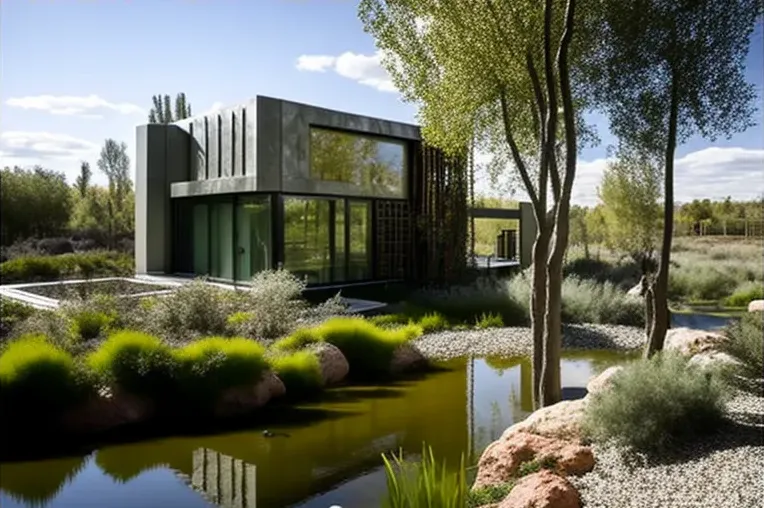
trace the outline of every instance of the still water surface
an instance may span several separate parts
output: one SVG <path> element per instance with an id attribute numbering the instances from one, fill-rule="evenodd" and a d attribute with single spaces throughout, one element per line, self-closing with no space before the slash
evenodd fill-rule
<path id="1" fill-rule="evenodd" d="M 0 508 L 36 506 L 85 508 L 184 507 L 279 508 L 283 507 L 326 508 L 334 504 L 347 508 L 378 506 L 385 491 L 385 477 L 379 454 L 400 449 L 409 456 L 417 456 L 425 440 L 446 463 L 457 464 L 462 453 L 473 462 L 484 447 L 499 436 L 507 426 L 527 416 L 531 410 L 531 369 L 527 359 L 461 359 L 445 364 L 449 369 L 420 379 L 383 386 L 350 387 L 331 390 L 323 401 L 301 407 L 309 415 L 300 422 L 268 428 L 278 436 L 265 438 L 262 427 L 218 435 L 159 439 L 133 444 L 105 447 L 89 455 L 33 462 L 0 464 Z M 611 365 L 626 362 L 629 357 L 607 352 L 566 353 L 561 367 L 565 398 L 582 397 L 588 379 Z"/>

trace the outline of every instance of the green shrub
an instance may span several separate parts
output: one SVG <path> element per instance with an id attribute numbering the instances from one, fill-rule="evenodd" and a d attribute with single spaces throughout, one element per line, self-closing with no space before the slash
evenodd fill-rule
<path id="1" fill-rule="evenodd" d="M 277 355 L 270 359 L 271 367 L 285 385 L 287 397 L 292 398 L 299 398 L 316 394 L 321 390 L 323 382 L 319 360 L 314 352 L 306 350 L 302 350 L 287 354 Z"/>
<path id="2" fill-rule="evenodd" d="M 17 323 L 12 332 L 11 337 L 19 337 L 27 335 L 44 335 L 50 343 L 71 353 L 77 353 L 77 345 L 71 332 L 71 322 L 60 312 L 49 310 L 38 310 L 26 319 Z"/>
<path id="3" fill-rule="evenodd" d="M 507 496 L 515 484 L 514 481 L 500 484 L 491 485 L 476 489 L 470 491 L 467 496 L 466 505 L 467 508 L 479 508 L 488 505 L 499 503 Z"/>
<path id="4" fill-rule="evenodd" d="M 595 396 L 587 407 L 583 422 L 584 431 L 591 439 L 603 441 L 612 440 L 640 451 L 650 452 L 661 451 L 675 444 L 715 430 L 723 423 L 725 386 L 716 375 L 688 365 L 686 359 L 677 354 L 661 353 L 648 360 L 643 360 L 631 363 L 613 380 L 613 388 Z"/>
<path id="5" fill-rule="evenodd" d="M 132 275 L 134 268 L 132 256 L 123 253 L 106 251 L 92 251 L 83 253 L 70 253 L 52 256 L 37 255 L 17 257 L 0 264 L 0 279 L 5 283 L 12 283 L 46 281 L 53 281 L 64 278 L 80 277 L 99 277 Z"/>
<path id="6" fill-rule="evenodd" d="M 440 464 L 435 460 L 431 448 L 423 446 L 422 456 L 420 462 L 414 463 L 406 461 L 403 457 L 402 452 L 398 455 L 394 455 L 392 461 L 383 455 L 383 459 L 387 482 L 387 495 L 383 504 L 386 508 L 463 508 L 467 505 L 467 501 L 469 489 L 467 485 L 465 461 L 463 455 L 458 469 L 453 472 L 448 471 L 445 463 Z"/>
<path id="7" fill-rule="evenodd" d="M 764 312 L 750 312 L 742 315 L 740 320 L 734 323 L 726 329 L 725 334 L 728 339 L 722 345 L 723 350 L 743 363 L 738 368 L 733 368 L 731 373 L 752 380 L 758 380 L 764 377 L 764 338 Z M 743 386 L 749 386 L 745 382 Z"/>
<path id="8" fill-rule="evenodd" d="M 753 300 L 764 299 L 764 284 L 760 281 L 747 281 L 738 285 L 732 294 L 725 301 L 725 305 L 732 307 L 745 307 Z"/>
<path id="9" fill-rule="evenodd" d="M 150 310 L 152 331 L 171 341 L 178 342 L 186 342 L 204 336 L 218 336 L 225 335 L 229 328 L 228 317 L 233 313 L 237 306 L 238 294 L 233 291 L 209 284 L 202 278 L 181 286 L 168 295 L 156 299 Z"/>
<path id="10" fill-rule="evenodd" d="M 72 324 L 71 329 L 74 336 L 86 341 L 95 339 L 107 333 L 115 320 L 115 316 L 102 312 L 90 310 L 83 310 L 71 316 Z"/>
<path id="11" fill-rule="evenodd" d="M 285 351 L 298 350 L 321 340 L 318 329 L 314 328 L 299 328 L 288 336 L 274 342 L 272 346 L 276 351 Z"/>
<path id="12" fill-rule="evenodd" d="M 0 337 L 4 337 L 10 334 L 13 328 L 19 323 L 27 319 L 35 312 L 34 308 L 12 299 L 0 297 Z"/>
<path id="13" fill-rule="evenodd" d="M 173 356 L 170 348 L 157 337 L 140 332 L 130 331 L 121 331 L 112 335 L 93 352 L 88 355 L 86 361 L 90 368 L 101 378 L 102 382 L 113 383 L 135 394 L 160 397 L 167 396 L 172 387 L 174 368 Z"/>
<path id="14" fill-rule="evenodd" d="M 746 282 L 762 282 L 763 277 L 761 259 L 761 250 L 750 258 L 742 259 L 734 257 L 713 260 L 709 252 L 686 252 L 672 258 L 677 265 L 670 270 L 669 289 L 669 296 L 676 300 L 703 302 L 716 302 L 725 300 L 736 292 L 742 287 L 752 287 Z"/>
<path id="15" fill-rule="evenodd" d="M 484 313 L 479 318 L 476 323 L 476 327 L 480 329 L 495 328 L 503 327 L 504 325 L 503 320 L 501 316 L 497 314 L 488 313 Z"/>
<path id="16" fill-rule="evenodd" d="M 80 402 L 87 393 L 87 386 L 72 356 L 62 349 L 48 342 L 44 335 L 26 335 L 9 344 L 0 357 L 0 390 L 4 419 L 11 416 L 27 421 L 48 416 L 54 416 Z"/>
<path id="17" fill-rule="evenodd" d="M 449 328 L 449 322 L 442 314 L 435 312 L 429 313 L 423 316 L 418 320 L 418 324 L 422 329 L 424 333 L 429 333 L 441 331 Z"/>
<path id="18" fill-rule="evenodd" d="M 411 320 L 410 316 L 404 313 L 397 313 L 393 314 L 384 314 L 370 317 L 369 321 L 374 324 L 381 327 L 391 327 L 395 326 L 408 324 Z M 440 315 L 436 313 L 432 315 Z"/>
<path id="19" fill-rule="evenodd" d="M 322 340 L 335 346 L 344 354 L 350 366 L 350 375 L 356 378 L 361 377 L 374 377 L 388 373 L 394 350 L 399 346 L 415 337 L 417 333 L 421 333 L 421 328 L 410 325 L 395 329 L 382 329 L 362 318 L 333 318 L 318 327 L 316 331 Z"/>
<path id="20" fill-rule="evenodd" d="M 267 369 L 268 364 L 265 358 L 265 348 L 257 342 L 246 338 L 210 337 L 194 341 L 172 352 L 177 365 L 177 377 L 180 392 L 186 402 L 190 402 L 197 405 L 208 406 L 216 401 L 221 392 L 229 388 L 255 384 Z"/>

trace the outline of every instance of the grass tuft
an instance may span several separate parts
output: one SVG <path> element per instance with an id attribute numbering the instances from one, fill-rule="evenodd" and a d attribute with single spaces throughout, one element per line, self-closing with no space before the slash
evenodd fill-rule
<path id="1" fill-rule="evenodd" d="M 421 460 L 417 463 L 409 462 L 404 459 L 401 451 L 398 455 L 393 455 L 392 460 L 383 455 L 383 459 L 387 482 L 387 496 L 382 504 L 387 508 L 423 508 L 427 507 L 450 508 L 463 508 L 467 505 L 468 491 L 464 456 L 462 456 L 459 468 L 454 472 L 448 471 L 445 463 L 439 463 L 435 460 L 432 449 L 423 445 Z"/>
<path id="2" fill-rule="evenodd" d="M 323 382 L 319 360 L 314 352 L 306 350 L 302 350 L 286 354 L 277 355 L 270 359 L 270 363 L 275 373 L 284 384 L 286 388 L 287 396 L 292 399 L 297 399 L 312 396 L 321 391 Z"/>

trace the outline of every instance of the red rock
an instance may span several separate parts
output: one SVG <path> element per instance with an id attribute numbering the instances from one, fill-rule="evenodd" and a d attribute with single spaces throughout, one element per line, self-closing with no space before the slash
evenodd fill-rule
<path id="1" fill-rule="evenodd" d="M 501 439 L 505 439 L 518 432 L 525 432 L 553 438 L 575 441 L 581 441 L 581 422 L 588 399 L 578 399 L 562 401 L 552 405 L 541 408 L 529 415 L 526 419 L 515 424 L 506 429 L 502 435 Z"/>
<path id="2" fill-rule="evenodd" d="M 234 387 L 224 391 L 217 403 L 214 410 L 215 415 L 219 417 L 227 417 L 244 414 L 248 413 L 265 405 L 273 398 L 282 396 L 286 393 L 286 389 L 282 381 L 273 373 L 269 371 L 265 373 L 261 379 L 257 384 Z"/>
<path id="3" fill-rule="evenodd" d="M 146 421 L 154 414 L 155 407 L 151 400 L 128 393 L 118 388 L 104 388 L 90 398 L 81 405 L 66 412 L 62 416 L 61 421 L 63 428 L 69 432 L 85 434 L 104 431 L 121 426 Z"/>
<path id="4" fill-rule="evenodd" d="M 523 432 L 516 432 L 500 439 L 490 444 L 483 453 L 478 464 L 478 471 L 473 489 L 507 482 L 516 476 L 519 467 L 524 462 L 552 457 L 556 459 L 558 471 L 563 474 L 581 475 L 590 471 L 594 468 L 594 457 L 590 448 L 573 442 L 556 439 Z"/>
<path id="5" fill-rule="evenodd" d="M 580 495 L 576 489 L 567 479 L 548 470 L 543 470 L 522 478 L 499 505 L 499 508 L 581 508 Z"/>

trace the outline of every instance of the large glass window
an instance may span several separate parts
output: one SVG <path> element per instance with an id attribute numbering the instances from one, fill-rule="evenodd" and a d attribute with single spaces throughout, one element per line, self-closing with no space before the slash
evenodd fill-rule
<path id="1" fill-rule="evenodd" d="M 331 281 L 332 261 L 332 255 L 330 247 L 330 205 L 329 200 L 320 199 L 286 198 L 284 202 L 284 268 L 301 278 L 306 277 L 309 283 L 322 283 Z"/>
<path id="2" fill-rule="evenodd" d="M 370 203 L 359 201 L 349 201 L 349 226 L 350 250 L 348 272 L 348 278 L 351 280 L 361 280 L 370 278 L 370 272 L 371 262 L 370 258 L 371 250 L 370 246 L 371 230 Z"/>
<path id="3" fill-rule="evenodd" d="M 271 215 L 270 198 L 266 196 L 239 197 L 236 210 L 237 238 L 237 278 L 241 280 L 249 280 L 258 272 L 271 268 Z"/>
<path id="4" fill-rule="evenodd" d="M 210 248 L 211 258 L 210 275 L 215 278 L 231 280 L 234 278 L 233 267 L 234 258 L 233 253 L 233 204 L 229 202 L 216 203 L 211 206 L 211 211 L 210 222 L 211 244 Z"/>
<path id="5" fill-rule="evenodd" d="M 209 275 L 209 205 L 202 203 L 194 204 L 193 211 L 193 272 L 198 275 Z"/>
<path id="6" fill-rule="evenodd" d="M 405 198 L 406 166 L 406 142 L 401 142 L 319 128 L 311 128 L 310 141 L 310 173 L 312 178 L 319 180 L 339 182 L 350 184 L 359 189 L 359 194 L 372 197 Z"/>

